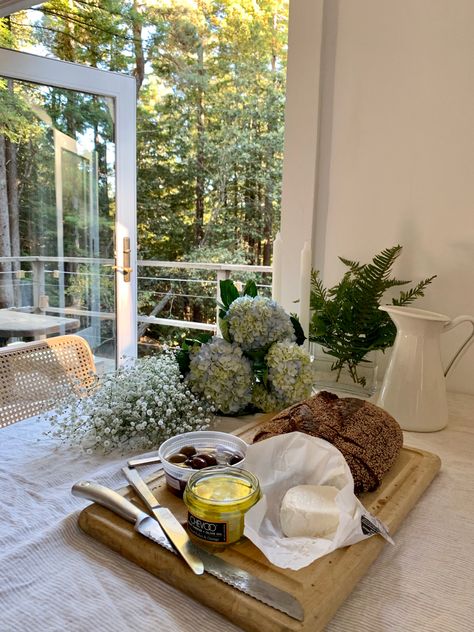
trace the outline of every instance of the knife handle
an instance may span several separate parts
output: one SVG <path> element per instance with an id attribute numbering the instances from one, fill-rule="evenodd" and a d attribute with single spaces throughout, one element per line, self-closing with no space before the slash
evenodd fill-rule
<path id="1" fill-rule="evenodd" d="M 141 519 L 147 517 L 147 514 L 142 511 L 122 496 L 113 490 L 99 484 L 94 483 L 90 481 L 80 481 L 73 486 L 71 491 L 73 495 L 85 498 L 95 502 L 109 509 L 131 523 L 135 523 Z"/>

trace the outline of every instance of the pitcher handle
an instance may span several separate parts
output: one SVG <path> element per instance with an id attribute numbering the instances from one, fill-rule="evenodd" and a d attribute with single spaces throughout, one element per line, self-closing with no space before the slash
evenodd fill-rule
<path id="1" fill-rule="evenodd" d="M 449 322 L 445 326 L 443 332 L 449 331 L 464 322 L 470 322 L 472 326 L 472 332 L 461 345 L 456 352 L 444 372 L 445 378 L 456 362 L 460 359 L 463 354 L 474 340 L 474 317 L 469 315 L 460 315 Z"/>

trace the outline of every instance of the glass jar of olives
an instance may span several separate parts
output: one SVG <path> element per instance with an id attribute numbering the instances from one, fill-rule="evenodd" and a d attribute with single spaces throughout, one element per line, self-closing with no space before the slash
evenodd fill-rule
<path id="1" fill-rule="evenodd" d="M 213 467 L 217 465 L 226 466 L 242 466 L 244 462 L 247 446 L 246 442 L 234 435 L 215 431 L 195 431 L 178 435 L 167 440 L 161 445 L 158 454 L 162 462 L 168 489 L 178 496 L 182 496 L 188 480 L 195 471 L 208 467 Z"/>
<path id="2" fill-rule="evenodd" d="M 242 538 L 244 530 L 244 515 L 260 499 L 261 495 L 258 479 L 251 473 L 240 468 L 223 466 L 214 466 L 194 473 L 188 480 L 183 499 L 188 509 L 188 522 L 187 526 L 190 537 L 200 544 L 204 544 L 217 549 L 236 542 Z"/>

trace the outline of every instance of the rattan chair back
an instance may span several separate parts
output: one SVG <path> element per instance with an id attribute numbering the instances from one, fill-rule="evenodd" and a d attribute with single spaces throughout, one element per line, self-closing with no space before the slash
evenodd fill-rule
<path id="1" fill-rule="evenodd" d="M 76 335 L 64 335 L 0 349 L 0 429 L 15 422 L 52 409 L 59 398 L 65 394 L 66 390 L 72 388 L 79 391 L 80 387 L 87 387 L 95 381 L 95 365 L 90 347 L 84 339 Z"/>

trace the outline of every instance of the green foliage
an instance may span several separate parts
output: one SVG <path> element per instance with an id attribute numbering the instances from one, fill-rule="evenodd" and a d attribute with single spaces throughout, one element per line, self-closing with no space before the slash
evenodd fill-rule
<path id="1" fill-rule="evenodd" d="M 271 240 L 278 227 L 279 215 L 283 132 L 286 24 L 286 2 L 268 0 L 258 5 L 244 0 L 228 2 L 207 2 L 194 7 L 181 2 L 171 2 L 166 10 L 156 7 L 154 19 L 160 20 L 161 54 L 150 54 L 150 64 L 155 74 L 148 77 L 140 93 L 139 108 L 139 177 L 139 226 L 146 234 L 147 251 L 164 251 L 158 258 L 182 258 L 187 246 L 215 247 L 225 242 L 245 253 L 247 263 L 270 263 Z"/>
<path id="2" fill-rule="evenodd" d="M 181 375 L 185 375 L 189 372 L 190 358 L 190 353 L 191 349 L 206 343 L 212 339 L 212 334 L 208 333 L 200 333 L 192 337 L 188 334 L 182 335 L 179 347 L 176 353 L 176 358 L 180 369 Z"/>
<path id="3" fill-rule="evenodd" d="M 39 132 L 39 127 L 35 118 L 31 116 L 31 111 L 27 99 L 27 93 L 24 87 L 18 85 L 13 88 L 13 82 L 2 79 L 0 79 L 0 133 L 14 143 L 24 142 L 34 138 Z"/>
<path id="4" fill-rule="evenodd" d="M 241 294 L 236 286 L 232 280 L 228 279 L 220 282 L 221 303 L 219 303 L 220 311 L 220 316 L 222 319 L 225 315 L 232 302 L 241 296 Z M 242 295 L 246 294 L 244 292 Z"/>
<path id="5" fill-rule="evenodd" d="M 284 119 L 288 0 L 207 0 L 197 3 L 175 0 L 159 3 L 110 0 L 51 0 L 27 12 L 14 13 L 8 25 L 0 20 L 0 44 L 21 49 L 39 46 L 51 56 L 137 77 L 137 213 L 139 258 L 172 261 L 207 261 L 223 263 L 271 264 L 272 240 L 279 226 Z M 15 105 L 10 90 L 0 94 L 0 114 L 9 138 L 18 143 L 22 255 L 57 254 L 54 236 L 54 177 L 45 173 L 50 167 L 43 131 L 34 137 L 30 105 L 33 101 L 51 117 L 53 126 L 75 140 L 92 139 L 97 165 L 101 256 L 113 256 L 112 224 L 114 215 L 113 160 L 113 113 L 109 103 L 100 97 L 52 88 L 29 86 L 15 82 Z M 165 279 L 156 282 L 156 270 L 149 269 L 140 280 L 141 313 L 149 313 L 171 289 L 174 294 L 167 307 L 172 318 L 209 322 L 215 319 L 215 273 L 166 269 Z M 65 253 L 78 252 L 74 223 L 78 213 L 65 214 Z M 151 325 L 146 333 L 161 340 L 165 331 L 159 325 Z M 40 155 L 45 158 L 45 168 L 30 158 Z M 236 277 L 246 284 L 248 272 Z M 265 276 L 255 278 L 260 287 Z"/>
<path id="6" fill-rule="evenodd" d="M 365 380 L 357 375 L 357 366 L 362 362 L 366 362 L 365 356 L 370 352 L 376 350 L 384 350 L 393 345 L 396 333 L 396 327 L 387 313 L 378 309 L 381 299 L 388 289 L 412 283 L 391 277 L 392 266 L 401 253 L 402 247 L 398 245 L 384 250 L 373 258 L 371 263 L 365 264 L 338 257 L 348 269 L 338 284 L 328 289 L 324 287 L 317 271 L 312 271 L 310 306 L 312 313 L 312 319 L 310 324 L 309 339 L 321 345 L 326 352 L 335 357 L 332 369 L 338 371 L 338 376 L 343 368 L 347 367 L 354 381 L 363 385 Z M 401 291 L 398 297 L 392 299 L 393 305 L 407 305 L 419 297 L 424 296 L 424 290 L 437 275 L 421 281 L 407 291 Z"/>
<path id="7" fill-rule="evenodd" d="M 290 317 L 294 330 L 296 338 L 296 343 L 301 346 L 305 342 L 306 338 L 304 331 L 296 314 L 291 314 Z"/>

